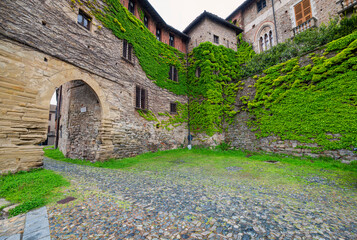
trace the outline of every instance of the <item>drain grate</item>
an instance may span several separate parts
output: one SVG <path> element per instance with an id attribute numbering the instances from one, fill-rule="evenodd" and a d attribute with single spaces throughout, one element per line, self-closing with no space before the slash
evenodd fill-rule
<path id="1" fill-rule="evenodd" d="M 60 204 L 64 204 L 72 201 L 76 199 L 77 198 L 72 197 L 68 197 L 66 198 L 61 200 L 56 203 Z"/>
<path id="2" fill-rule="evenodd" d="M 270 161 L 265 161 L 265 163 L 273 163 L 274 164 L 279 162 L 280 161 L 268 160 Z"/>

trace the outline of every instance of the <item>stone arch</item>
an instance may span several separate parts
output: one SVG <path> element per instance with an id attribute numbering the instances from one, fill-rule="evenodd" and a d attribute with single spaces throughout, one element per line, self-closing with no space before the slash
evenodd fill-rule
<path id="1" fill-rule="evenodd" d="M 56 89 L 62 85 L 68 82 L 76 80 L 80 80 L 86 83 L 94 92 L 97 96 L 101 105 L 102 117 L 107 118 L 110 113 L 110 109 L 107 103 L 106 99 L 106 95 L 102 88 L 99 84 L 99 79 L 95 79 L 92 75 L 80 70 L 76 68 L 71 69 L 65 70 L 57 73 L 49 78 L 48 79 L 49 84 L 47 88 L 40 92 L 40 98 L 44 100 L 40 102 L 45 105 L 44 106 L 48 107 L 52 96 Z"/>

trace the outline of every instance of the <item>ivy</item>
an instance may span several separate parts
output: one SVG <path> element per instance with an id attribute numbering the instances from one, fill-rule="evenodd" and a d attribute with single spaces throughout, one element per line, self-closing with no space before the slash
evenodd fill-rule
<path id="1" fill-rule="evenodd" d="M 101 6 L 96 0 L 82 0 L 92 13 L 104 26 L 112 31 L 114 35 L 120 39 L 126 39 L 133 47 L 135 55 L 138 59 L 140 65 L 146 74 L 148 78 L 155 82 L 158 86 L 166 89 L 178 95 L 186 95 L 186 88 L 187 84 L 186 73 L 186 58 L 185 54 L 172 47 L 157 40 L 155 36 L 145 27 L 142 21 L 138 19 L 123 6 L 119 0 L 103 0 L 105 6 Z M 169 79 L 169 72 L 170 66 L 175 66 L 178 71 L 179 77 L 179 82 L 175 82 Z"/>
<path id="2" fill-rule="evenodd" d="M 255 118 L 249 124 L 256 132 L 257 137 L 279 136 L 283 140 L 296 140 L 303 143 L 316 145 L 315 147 L 307 146 L 316 151 L 343 149 L 351 149 L 357 145 L 357 56 L 357 33 L 352 34 L 327 45 L 327 49 L 340 49 L 345 46 L 341 52 L 329 59 L 317 56 L 312 57 L 313 65 L 300 67 L 298 58 L 274 66 L 264 71 L 265 76 L 259 78 L 255 84 L 256 94 L 253 100 L 249 101 L 248 107 Z"/>

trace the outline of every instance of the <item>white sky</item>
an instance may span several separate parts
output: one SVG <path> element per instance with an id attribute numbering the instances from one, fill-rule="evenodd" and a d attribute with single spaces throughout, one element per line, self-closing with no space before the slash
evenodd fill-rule
<path id="1" fill-rule="evenodd" d="M 230 15 L 244 0 L 192 0 L 148 0 L 165 21 L 166 23 L 179 30 L 182 31 L 197 17 L 205 10 L 214 14 L 215 14 L 224 19 Z"/>
<path id="2" fill-rule="evenodd" d="M 56 97 L 56 93 L 55 91 L 52 97 L 51 102 L 50 104 L 55 105 L 57 105 Z"/>

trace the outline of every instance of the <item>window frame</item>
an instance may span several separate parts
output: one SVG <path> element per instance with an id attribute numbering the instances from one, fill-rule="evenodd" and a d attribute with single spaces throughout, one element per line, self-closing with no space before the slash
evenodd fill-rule
<path id="1" fill-rule="evenodd" d="M 171 33 L 169 35 L 169 44 L 171 47 L 175 47 L 175 35 Z"/>
<path id="2" fill-rule="evenodd" d="M 159 41 L 161 41 L 162 31 L 161 33 L 161 28 L 156 28 L 156 39 Z"/>
<path id="3" fill-rule="evenodd" d="M 91 27 L 92 17 L 84 11 L 81 9 L 79 9 L 77 17 L 77 23 L 81 26 L 90 31 Z M 79 16 L 83 17 L 82 18 L 81 22 L 80 20 L 79 22 Z M 85 24 L 84 20 L 88 21 L 87 22 L 87 26 L 85 26 Z"/>
<path id="4" fill-rule="evenodd" d="M 143 20 L 145 27 L 149 28 L 149 18 L 145 13 L 144 18 L 144 20 Z"/>
<path id="5" fill-rule="evenodd" d="M 147 89 L 144 88 L 138 85 L 136 85 L 135 88 L 135 109 L 147 111 L 148 109 L 148 93 Z"/>
<path id="6" fill-rule="evenodd" d="M 169 79 L 173 81 L 178 82 L 178 71 L 176 67 L 172 65 L 170 66 L 169 75 Z"/>
<path id="7" fill-rule="evenodd" d="M 266 1 L 267 0 L 261 0 L 257 1 L 257 12 L 259 13 L 261 11 L 267 6 Z"/>
<path id="8" fill-rule="evenodd" d="M 134 60 L 133 48 L 132 44 L 130 44 L 127 40 L 123 39 L 123 51 L 122 58 L 130 62 L 130 63 L 134 63 L 133 58 Z"/>
<path id="9" fill-rule="evenodd" d="M 215 44 L 219 44 L 219 36 L 215 35 L 213 35 L 213 41 Z"/>
<path id="10" fill-rule="evenodd" d="M 177 103 L 175 102 L 170 102 L 170 114 L 177 114 L 178 113 L 177 110 Z"/>

